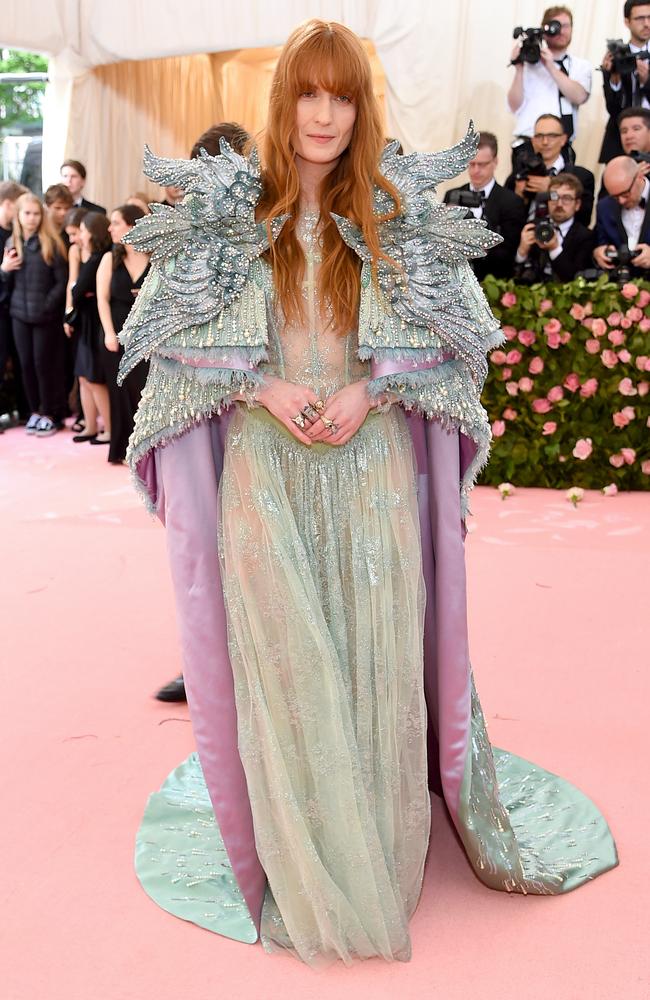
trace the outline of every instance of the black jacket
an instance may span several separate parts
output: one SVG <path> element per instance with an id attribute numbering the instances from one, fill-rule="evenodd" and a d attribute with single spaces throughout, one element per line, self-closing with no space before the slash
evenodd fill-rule
<path id="1" fill-rule="evenodd" d="M 34 235 L 27 240 L 23 249 L 23 260 L 21 268 L 10 273 L 0 272 L 5 292 L 10 296 L 10 315 L 27 323 L 39 324 L 62 320 L 64 308 L 68 271 L 67 261 L 56 252 L 52 264 L 48 265 L 42 257 L 38 236 Z"/>
<path id="2" fill-rule="evenodd" d="M 525 223 L 526 211 L 523 201 L 496 182 L 483 206 L 483 217 L 489 229 L 503 237 L 503 242 L 488 251 L 485 257 L 475 259 L 470 262 L 477 279 L 481 281 L 489 274 L 499 278 L 509 278 L 513 276 L 514 268 L 514 260 L 522 228 Z M 470 185 L 466 184 L 454 190 L 470 190 Z M 450 192 L 446 192 L 444 201 L 448 202 Z"/>
<path id="3" fill-rule="evenodd" d="M 583 194 L 581 200 L 581 207 L 575 218 L 587 228 L 590 224 L 594 201 L 595 181 L 593 173 L 587 169 L 574 164 L 568 164 L 566 162 L 561 172 L 578 177 L 583 187 Z M 509 190 L 514 191 L 515 185 L 515 175 L 513 171 L 506 180 L 505 185 Z M 526 215 L 530 204 L 530 198 L 524 199 L 526 206 Z"/>
<path id="4" fill-rule="evenodd" d="M 610 78 L 611 74 L 603 70 L 603 86 L 606 108 L 609 115 L 600 152 L 599 162 L 606 163 L 616 156 L 623 154 L 617 122 L 617 118 L 621 111 L 633 105 L 635 101 L 633 83 L 633 74 L 622 76 L 621 85 L 616 91 L 612 89 Z M 637 99 L 638 104 L 643 97 L 650 101 L 650 82 L 644 87 L 639 87 Z"/>
<path id="5" fill-rule="evenodd" d="M 615 198 L 608 196 L 600 200 L 597 207 L 597 215 L 595 231 L 596 247 L 611 245 L 615 247 L 628 243 L 628 236 L 623 224 L 621 206 Z M 639 243 L 650 243 L 650 198 L 645 210 L 643 222 L 639 236 Z M 637 267 L 630 264 L 631 276 L 648 277 L 650 269 Z"/>
<path id="6" fill-rule="evenodd" d="M 595 245 L 595 233 L 579 222 L 576 217 L 563 242 L 562 251 L 554 260 L 550 260 L 548 253 L 535 245 L 531 247 L 527 260 L 522 264 L 516 265 L 519 271 L 528 267 L 534 268 L 539 274 L 538 280 L 544 280 L 544 264 L 548 260 L 553 275 L 550 280 L 558 282 L 568 282 L 573 280 L 578 273 L 594 266 L 592 256 Z"/>
<path id="7" fill-rule="evenodd" d="M 106 215 L 107 214 L 105 208 L 90 201 L 82 197 L 81 203 L 79 207 L 84 208 L 90 212 L 95 212 Z"/>

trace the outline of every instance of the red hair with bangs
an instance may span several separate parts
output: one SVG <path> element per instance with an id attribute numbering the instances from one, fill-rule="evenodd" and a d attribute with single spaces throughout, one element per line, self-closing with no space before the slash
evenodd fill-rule
<path id="1" fill-rule="evenodd" d="M 374 260 L 391 260 L 381 251 L 377 222 L 397 216 L 401 209 L 398 191 L 379 171 L 379 160 L 385 144 L 379 108 L 373 92 L 369 59 L 358 37 L 343 25 L 313 19 L 294 30 L 283 48 L 272 81 L 268 120 L 263 146 L 263 171 L 264 191 L 260 204 L 261 217 L 269 221 L 284 214 L 290 215 L 270 252 L 278 301 L 288 322 L 305 321 L 301 291 L 306 260 L 296 235 L 296 223 L 300 210 L 300 182 L 292 140 L 296 124 L 297 100 L 303 91 L 318 87 L 337 95 L 345 94 L 353 100 L 357 113 L 350 142 L 336 166 L 323 179 L 319 192 L 323 258 L 318 280 L 321 300 L 331 303 L 335 330 L 344 335 L 357 327 L 360 290 L 360 263 L 356 254 L 344 243 L 329 212 L 334 212 L 349 219 L 359 226 Z M 373 214 L 373 188 L 375 184 L 390 194 L 395 206 L 390 214 L 378 217 Z"/>

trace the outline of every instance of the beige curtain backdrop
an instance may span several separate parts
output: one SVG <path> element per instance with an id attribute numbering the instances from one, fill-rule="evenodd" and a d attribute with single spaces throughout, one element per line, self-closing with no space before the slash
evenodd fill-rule
<path id="1" fill-rule="evenodd" d="M 464 132 L 468 119 L 496 133 L 501 145 L 500 180 L 507 174 L 513 120 L 505 101 L 513 70 L 508 66 L 514 25 L 538 26 L 546 3 L 535 0 L 502 0 L 497 4 L 471 0 L 442 4 L 426 0 L 291 0 L 269 5 L 268 0 L 242 0 L 229 4 L 189 0 L 47 0 L 2 0 L 0 44 L 48 52 L 51 58 L 44 141 L 44 178 L 47 184 L 58 179 L 58 168 L 64 153 L 84 160 L 89 168 L 88 196 L 109 205 L 144 183 L 138 167 L 144 142 L 160 153 L 185 156 L 197 133 L 223 115 L 258 129 L 274 57 L 271 47 L 281 44 L 295 25 L 312 16 L 341 21 L 373 43 L 385 76 L 386 131 L 400 139 L 406 149 L 437 149 L 450 145 Z M 623 0 L 568 0 L 574 15 L 573 52 L 594 64 L 593 94 L 581 111 L 577 144 L 578 162 L 595 170 L 605 119 L 601 77 L 595 68 L 603 57 L 606 38 L 625 36 L 622 14 Z"/>

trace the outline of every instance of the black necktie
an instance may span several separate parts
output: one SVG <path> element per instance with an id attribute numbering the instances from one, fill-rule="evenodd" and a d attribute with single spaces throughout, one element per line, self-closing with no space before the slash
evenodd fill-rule
<path id="1" fill-rule="evenodd" d="M 555 167 L 551 167 L 548 171 L 548 176 L 553 177 L 557 175 L 557 170 Z"/>
<path id="2" fill-rule="evenodd" d="M 646 198 L 642 197 L 639 202 L 639 208 L 640 208 L 645 210 L 646 206 Z"/>
<path id="3" fill-rule="evenodd" d="M 568 69 L 566 68 L 565 61 L 567 57 L 566 55 L 559 60 L 554 60 L 556 64 L 563 73 L 568 76 Z"/>

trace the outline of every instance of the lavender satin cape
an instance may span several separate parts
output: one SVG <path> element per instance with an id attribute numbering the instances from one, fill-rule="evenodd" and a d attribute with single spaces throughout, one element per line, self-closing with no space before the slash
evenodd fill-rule
<path id="1" fill-rule="evenodd" d="M 238 751 L 237 722 L 232 673 L 228 653 L 226 619 L 217 549 L 217 499 L 229 413 L 201 421 L 181 437 L 147 453 L 136 468 L 165 527 L 183 655 L 183 671 L 198 754 L 215 814 L 232 869 L 258 931 L 266 880 L 256 852 L 252 817 L 243 767 Z M 427 594 L 424 646 L 424 683 L 429 716 L 429 785 L 437 792 L 443 794 L 453 821 L 458 825 L 458 806 L 470 734 L 471 688 L 467 632 L 464 536 L 459 489 L 461 478 L 476 452 L 475 444 L 463 435 L 412 413 L 408 414 L 417 467 L 423 568 Z"/>

